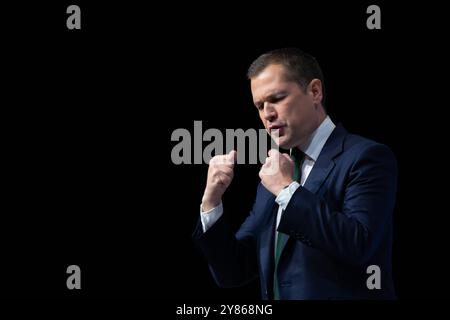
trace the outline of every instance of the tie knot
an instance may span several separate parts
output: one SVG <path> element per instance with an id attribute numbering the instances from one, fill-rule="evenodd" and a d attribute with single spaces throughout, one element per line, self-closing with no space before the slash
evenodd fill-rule
<path id="1" fill-rule="evenodd" d="M 300 149 L 296 147 L 297 148 L 293 148 L 291 152 L 291 156 L 296 164 L 296 165 L 300 164 L 303 159 L 304 159 L 305 155 L 305 153 L 300 150 Z"/>

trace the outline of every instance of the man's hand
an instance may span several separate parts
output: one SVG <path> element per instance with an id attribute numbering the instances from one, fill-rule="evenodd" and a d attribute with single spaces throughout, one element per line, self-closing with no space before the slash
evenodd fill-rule
<path id="1" fill-rule="evenodd" d="M 294 181 L 292 178 L 294 170 L 294 163 L 290 156 L 286 154 L 280 153 L 277 149 L 272 149 L 268 152 L 268 156 L 265 163 L 262 167 L 259 173 L 259 176 L 264 187 L 276 196 L 280 193 L 282 189 Z"/>
<path id="2" fill-rule="evenodd" d="M 219 155 L 214 157 L 210 160 L 207 179 L 207 183 L 202 200 L 202 207 L 203 211 L 208 211 L 220 204 L 222 196 L 230 184 L 233 178 L 234 172 L 234 165 L 236 158 L 237 153 L 233 149 L 229 154 L 223 155 Z"/>

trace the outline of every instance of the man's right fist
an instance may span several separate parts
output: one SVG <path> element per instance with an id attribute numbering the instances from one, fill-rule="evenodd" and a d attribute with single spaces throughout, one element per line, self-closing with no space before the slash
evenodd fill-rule
<path id="1" fill-rule="evenodd" d="M 202 211 L 209 211 L 220 204 L 222 196 L 232 181 L 234 173 L 234 164 L 236 160 L 237 152 L 233 150 L 228 154 L 215 156 L 210 160 L 207 179 L 207 183 L 202 200 Z"/>

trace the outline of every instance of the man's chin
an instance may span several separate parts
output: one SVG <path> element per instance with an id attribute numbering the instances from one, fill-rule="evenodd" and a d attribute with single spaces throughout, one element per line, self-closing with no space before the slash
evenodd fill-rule
<path id="1" fill-rule="evenodd" d="M 292 147 L 290 141 L 289 141 L 283 136 L 276 139 L 274 139 L 274 141 L 277 145 L 279 148 L 284 149 L 290 149 Z"/>
<path id="2" fill-rule="evenodd" d="M 292 140 L 293 139 L 290 139 L 288 135 L 284 134 L 280 135 L 282 136 L 277 136 L 276 134 L 272 134 L 271 137 L 277 146 L 282 149 L 289 149 L 295 146 Z"/>

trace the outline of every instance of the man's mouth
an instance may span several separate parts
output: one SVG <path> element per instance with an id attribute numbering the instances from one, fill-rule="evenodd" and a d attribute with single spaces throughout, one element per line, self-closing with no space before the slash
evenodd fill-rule
<path id="1" fill-rule="evenodd" d="M 279 130 L 283 129 L 285 126 L 280 124 L 278 125 L 270 125 L 269 128 L 270 133 L 272 133 L 272 131 Z"/>
<path id="2" fill-rule="evenodd" d="M 278 136 L 280 136 L 284 134 L 284 131 L 285 125 L 270 125 L 268 129 L 269 129 L 269 133 L 272 135 L 275 134 L 276 136 L 276 132 L 278 132 Z"/>

